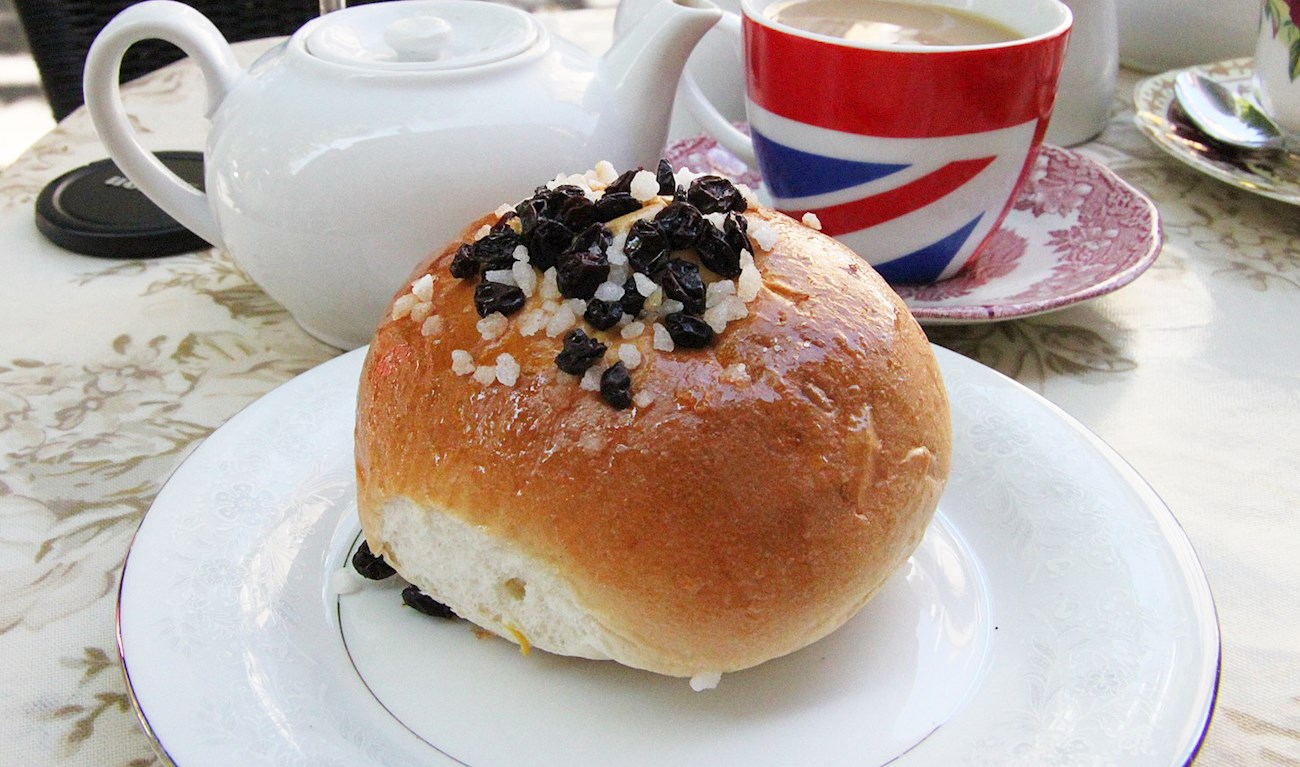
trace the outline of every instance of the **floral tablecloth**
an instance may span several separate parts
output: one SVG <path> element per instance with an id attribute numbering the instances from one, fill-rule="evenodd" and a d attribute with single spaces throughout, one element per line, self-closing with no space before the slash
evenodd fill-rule
<path id="1" fill-rule="evenodd" d="M 0 603 L 0 764 L 140 766 L 159 763 L 133 712 L 115 647 L 114 612 L 118 577 L 134 531 L 167 477 L 212 430 L 276 385 L 339 353 L 308 337 L 218 249 L 149 261 L 103 261 L 70 254 L 41 239 L 33 224 L 33 200 L 49 179 L 104 155 L 86 114 L 79 110 L 0 175 Z M 1198 552 L 1216 598 L 1223 639 L 1222 678 L 1215 718 L 1196 763 L 1210 765 L 1300 765 L 1300 376 L 1300 209 L 1228 187 L 1166 157 L 1133 127 L 1130 98 L 1139 74 L 1124 72 L 1108 130 L 1079 151 L 1112 169 L 1155 201 L 1163 219 L 1165 246 L 1156 264 L 1132 284 L 1110 295 L 1039 317 L 997 323 L 929 328 L 932 340 L 995 368 L 1040 392 L 1101 436 L 1136 468 L 1172 508 Z M 198 73 L 182 62 L 128 87 L 128 100 L 151 149 L 200 149 L 204 133 Z M 1041 763 L 1067 763 L 1060 751 Z"/>

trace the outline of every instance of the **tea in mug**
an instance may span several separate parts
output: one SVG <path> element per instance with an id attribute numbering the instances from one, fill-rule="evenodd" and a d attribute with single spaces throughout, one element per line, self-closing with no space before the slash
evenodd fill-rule
<path id="1" fill-rule="evenodd" d="M 1013 41 L 1023 36 L 1010 28 L 988 18 L 960 9 L 936 5 L 880 0 L 793 0 L 770 6 L 764 14 L 771 20 L 796 29 L 845 40 L 873 45 L 907 45 L 940 46 L 985 45 Z"/>

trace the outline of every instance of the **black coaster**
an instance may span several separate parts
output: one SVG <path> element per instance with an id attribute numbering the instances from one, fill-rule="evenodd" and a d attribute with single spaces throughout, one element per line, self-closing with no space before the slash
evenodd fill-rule
<path id="1" fill-rule="evenodd" d="M 54 180 L 42 190 L 35 204 L 36 225 L 40 232 L 57 245 L 74 252 L 97 257 L 131 259 L 160 257 L 210 248 L 210 244 L 185 228 L 161 210 L 131 183 L 111 160 L 102 160 L 72 171 Z M 197 152 L 167 151 L 155 155 L 173 172 L 199 189 L 203 189 L 203 155 Z"/>

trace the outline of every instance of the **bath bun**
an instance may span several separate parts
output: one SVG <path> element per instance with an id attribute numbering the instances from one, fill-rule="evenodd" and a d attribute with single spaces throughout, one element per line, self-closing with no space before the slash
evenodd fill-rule
<path id="1" fill-rule="evenodd" d="M 474 282 L 448 273 L 456 250 L 499 219 L 495 213 L 469 224 L 460 238 L 421 263 L 374 335 L 360 380 L 355 437 L 360 522 L 370 547 L 412 583 L 471 622 L 527 649 L 616 662 L 662 674 L 685 677 L 741 670 L 805 647 L 845 623 L 881 588 L 917 547 L 936 508 L 949 470 L 951 434 L 946 390 L 927 338 L 902 301 L 862 259 L 828 236 L 773 210 L 752 206 L 742 215 L 772 244 L 752 254 L 762 282 L 744 317 L 731 322 L 702 349 L 658 349 L 651 324 L 639 335 L 578 325 L 610 347 L 603 364 L 612 364 L 622 343 L 636 348 L 630 375 L 636 403 L 620 410 L 555 366 L 564 336 L 522 331 L 528 311 L 550 312 L 530 322 L 553 319 L 559 301 L 543 306 L 536 296 L 501 329 L 487 327 L 474 306 Z"/>

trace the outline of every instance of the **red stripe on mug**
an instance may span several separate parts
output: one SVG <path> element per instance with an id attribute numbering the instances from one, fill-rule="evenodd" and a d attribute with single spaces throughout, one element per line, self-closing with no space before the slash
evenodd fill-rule
<path id="1" fill-rule="evenodd" d="M 920 209 L 943 198 L 972 179 L 994 161 L 994 156 L 953 162 L 909 183 L 882 193 L 828 207 L 792 211 L 782 210 L 797 219 L 807 212 L 812 212 L 819 218 L 823 233 L 833 236 L 866 229 L 889 221 Z"/>
<path id="2" fill-rule="evenodd" d="M 1020 46 L 978 50 L 901 53 L 836 45 L 779 31 L 744 18 L 744 30 L 749 98 L 764 109 L 801 123 L 816 114 L 816 126 L 861 135 L 906 138 L 920 138 L 963 135 L 1011 127 L 1035 119 L 1045 122 L 1051 112 L 1057 79 L 1064 53 L 1064 34 Z M 979 111 L 944 108 L 960 92 L 962 102 L 981 104 Z"/>

